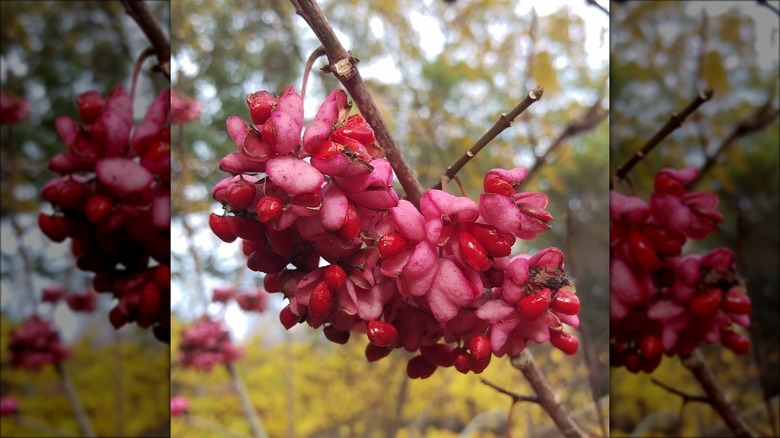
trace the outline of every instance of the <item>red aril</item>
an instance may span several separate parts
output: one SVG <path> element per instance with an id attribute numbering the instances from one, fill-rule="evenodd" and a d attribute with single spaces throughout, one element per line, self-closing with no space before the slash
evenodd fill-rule
<path id="1" fill-rule="evenodd" d="M 492 193 L 499 194 L 505 196 L 510 196 L 516 191 L 512 184 L 498 177 L 493 177 L 491 178 L 485 178 L 483 185 L 484 191 L 487 193 Z"/>
<path id="2" fill-rule="evenodd" d="M 692 313 L 697 316 L 706 316 L 712 314 L 717 311 L 720 306 L 722 299 L 722 291 L 719 289 L 711 289 L 711 290 L 693 297 L 689 302 L 688 306 L 691 312 Z"/>
<path id="3" fill-rule="evenodd" d="M 64 241 L 68 236 L 66 221 L 65 217 L 61 216 L 50 216 L 43 213 L 39 213 L 38 222 L 39 227 L 44 234 L 51 240 L 58 243 Z"/>
<path id="4" fill-rule="evenodd" d="M 550 304 L 551 310 L 566 315 L 577 315 L 580 310 L 580 303 L 576 294 L 563 290 L 558 290 L 555 295 Z"/>
<path id="5" fill-rule="evenodd" d="M 395 326 L 386 322 L 376 320 L 368 321 L 368 328 L 367 333 L 369 340 L 371 343 L 381 347 L 390 347 L 394 345 L 398 337 L 398 332 Z"/>
<path id="6" fill-rule="evenodd" d="M 89 221 L 93 223 L 96 223 L 106 218 L 111 213 L 113 206 L 111 199 L 106 196 L 100 195 L 92 195 L 87 201 L 85 208 L 85 212 Z"/>
<path id="7" fill-rule="evenodd" d="M 323 329 L 324 334 L 328 340 L 338 344 L 346 344 L 350 337 L 350 331 L 341 331 L 336 329 L 331 325 L 326 325 Z"/>
<path id="8" fill-rule="evenodd" d="M 536 319 L 546 312 L 551 300 L 551 291 L 546 288 L 540 292 L 525 296 L 518 301 L 518 312 L 524 319 Z"/>
<path id="9" fill-rule="evenodd" d="M 407 248 L 408 242 L 399 232 L 391 232 L 384 235 L 379 239 L 378 246 L 378 250 L 381 256 L 385 258 L 390 258 L 399 254 Z"/>
<path id="10" fill-rule="evenodd" d="M 209 224 L 212 231 L 218 237 L 226 243 L 230 243 L 236 240 L 237 236 L 233 231 L 232 222 L 233 216 L 220 216 L 214 213 L 211 213 L 209 219 Z"/>
<path id="11" fill-rule="evenodd" d="M 409 360 L 407 367 L 407 375 L 412 379 L 424 379 L 429 377 L 437 370 L 437 366 L 428 361 L 421 355 L 418 355 Z"/>
<path id="12" fill-rule="evenodd" d="M 255 185 L 242 179 L 230 184 L 226 191 L 225 198 L 228 205 L 235 211 L 241 211 L 247 209 L 255 199 L 256 190 Z"/>
<path id="13" fill-rule="evenodd" d="M 642 354 L 645 359 L 653 359 L 661 355 L 662 349 L 661 341 L 658 336 L 652 335 L 645 335 L 642 339 L 640 343 L 640 349 Z"/>
<path id="14" fill-rule="evenodd" d="M 488 265 L 487 254 L 482 246 L 473 235 L 464 229 L 462 227 L 459 232 L 459 242 L 461 254 L 468 265 L 477 270 L 484 270 Z"/>
<path id="15" fill-rule="evenodd" d="M 259 221 L 263 223 L 267 223 L 275 219 L 282 213 L 284 205 L 284 201 L 276 196 L 266 195 L 259 199 L 256 207 L 256 211 Z"/>
<path id="16" fill-rule="evenodd" d="M 366 346 L 365 355 L 368 362 L 374 362 L 383 358 L 389 355 L 392 351 L 394 347 L 383 347 L 376 345 L 372 343 L 368 343 Z"/>
<path id="17" fill-rule="evenodd" d="M 322 322 L 329 316 L 333 308 L 333 294 L 330 290 L 325 282 L 321 281 L 316 286 L 310 297 L 309 304 L 309 315 L 315 322 Z"/>
<path id="18" fill-rule="evenodd" d="M 551 344 L 568 355 L 572 355 L 576 354 L 580 342 L 576 336 L 559 329 L 550 329 L 550 340 Z"/>
<path id="19" fill-rule="evenodd" d="M 726 293 L 723 305 L 723 310 L 729 313 L 740 315 L 745 315 L 750 314 L 752 308 L 751 301 L 747 294 L 731 289 Z"/>
<path id="20" fill-rule="evenodd" d="M 482 335 L 477 336 L 473 337 L 469 344 L 469 349 L 471 353 L 471 357 L 478 362 L 483 360 L 489 357 L 492 353 L 490 342 L 488 338 Z"/>
<path id="21" fill-rule="evenodd" d="M 721 330 L 721 343 L 728 348 L 737 354 L 742 356 L 748 353 L 750 346 L 750 339 L 746 336 L 729 329 Z"/>
<path id="22" fill-rule="evenodd" d="M 329 265 L 323 273 L 323 278 L 327 285 L 334 291 L 339 290 L 346 286 L 347 275 L 343 268 L 337 265 Z"/>

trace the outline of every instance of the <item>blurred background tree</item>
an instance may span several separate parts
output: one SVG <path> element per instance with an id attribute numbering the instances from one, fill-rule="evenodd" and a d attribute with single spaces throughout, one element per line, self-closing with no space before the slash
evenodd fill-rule
<path id="1" fill-rule="evenodd" d="M 773 434 L 762 400 L 772 400 L 775 421 L 779 418 L 777 399 L 780 388 L 777 371 L 780 359 L 780 327 L 777 316 L 780 299 L 778 204 L 780 185 L 778 114 L 778 14 L 778 2 L 709 2 L 675 2 L 613 3 L 611 11 L 611 101 L 610 164 L 613 173 L 675 113 L 679 111 L 708 85 L 715 90 L 712 100 L 703 104 L 689 119 L 637 165 L 629 175 L 640 197 L 646 198 L 652 190 L 654 174 L 663 167 L 695 167 L 703 170 L 694 191 L 711 191 L 720 195 L 720 210 L 724 215 L 722 231 L 687 247 L 685 252 L 702 252 L 724 245 L 736 251 L 738 267 L 752 301 L 752 352 L 743 358 L 721 348 L 703 349 L 734 402 L 763 433 Z M 674 433 L 680 399 L 651 384 L 647 375 L 631 375 L 623 369 L 612 369 L 612 431 L 627 434 L 636 428 L 640 436 Z M 686 411 L 683 432 L 696 436 L 723 433 L 722 422 L 710 408 L 703 405 Z M 653 375 L 671 386 L 699 393 L 678 361 L 666 360 Z M 623 182 L 616 187 L 623 194 L 631 193 Z"/>
<path id="2" fill-rule="evenodd" d="M 47 436 L 79 433 L 53 369 L 37 375 L 8 369 L 6 346 L 9 334 L 23 319 L 34 313 L 52 315 L 66 343 L 73 345 L 74 352 L 65 365 L 97 434 L 104 436 L 159 436 L 168 434 L 169 348 L 135 326 L 115 331 L 106 316 L 114 301 L 106 296 L 100 296 L 97 313 L 76 315 L 60 304 L 53 312 L 39 302 L 41 289 L 49 285 L 62 285 L 70 292 L 80 292 L 91 285 L 91 277 L 73 268 L 75 263 L 68 244 L 55 244 L 44 237 L 37 225 L 38 211 L 51 212 L 51 206 L 41 201 L 39 193 L 44 183 L 55 176 L 48 168 L 48 159 L 65 149 L 55 130 L 55 119 L 61 115 L 77 116 L 76 96 L 91 89 L 106 94 L 119 83 L 129 91 L 134 60 L 149 43 L 137 25 L 124 11 L 119 2 L 22 2 L 0 3 L 2 43 L 0 47 L 0 77 L 2 92 L 25 99 L 30 105 L 30 119 L 18 124 L 2 126 L 2 188 L 1 194 L 2 272 L 2 329 L 1 394 L 19 399 L 21 421 L 2 418 L 2 436 Z M 161 75 L 141 72 L 134 102 L 136 119 L 140 118 L 157 92 L 170 85 Z M 169 26 L 170 8 L 168 2 L 148 2 L 153 14 L 166 30 Z M 40 423 L 54 429 L 35 428 Z"/>
<path id="3" fill-rule="evenodd" d="M 426 189 L 437 183 L 444 171 L 498 119 L 537 85 L 545 87 L 545 96 L 479 154 L 459 175 L 469 196 L 476 199 L 488 168 L 538 167 L 522 190 L 548 193 L 554 228 L 532 242 L 519 244 L 515 251 L 533 253 L 549 245 L 563 248 L 582 303 L 582 347 L 578 356 L 555 363 L 556 354 L 539 345 L 533 348 L 544 372 L 549 374 L 566 405 L 594 411 L 585 357 L 592 358 L 592 381 L 596 399 L 607 396 L 608 285 L 608 124 L 607 15 L 584 2 L 570 7 L 561 3 L 491 0 L 480 2 L 403 1 L 399 2 L 323 1 L 320 5 L 343 44 L 361 61 L 358 67 L 391 131 Z M 226 134 L 225 121 L 229 115 L 247 116 L 246 94 L 264 89 L 277 93 L 287 82 L 300 89 L 305 60 L 320 44 L 287 0 L 254 3 L 238 0 L 207 0 L 172 4 L 173 90 L 198 100 L 204 108 L 200 120 L 172 131 L 173 181 L 180 196 L 173 196 L 173 311 L 185 325 L 204 312 L 216 314 L 221 307 L 209 304 L 212 288 L 225 282 L 246 289 L 262 285 L 262 276 L 248 271 L 238 244 L 223 244 L 208 229 L 207 216 L 222 209 L 210 196 L 211 187 L 227 175 L 218 171 L 218 160 L 236 148 Z M 353 339 L 346 349 L 332 346 L 318 333 L 296 328 L 285 334 L 276 314 L 284 306 L 280 297 L 273 296 L 269 313 L 248 317 L 231 303 L 223 316 L 246 348 L 248 356 L 238 361 L 267 430 L 309 436 L 326 432 L 317 422 L 331 423 L 333 435 L 355 435 L 366 429 L 376 434 L 393 421 L 410 435 L 412 429 L 429 436 L 452 436 L 480 413 L 502 406 L 504 419 L 510 400 L 482 385 L 474 375 L 462 376 L 451 369 L 440 370 L 432 380 L 406 382 L 402 358 L 389 358 L 377 364 L 364 364 L 363 340 Z M 325 60 L 315 62 L 304 101 L 306 123 L 312 119 L 325 95 L 341 84 L 331 76 L 318 72 Z M 220 376 L 198 377 L 173 365 L 173 392 L 195 396 L 218 393 Z M 517 407 L 512 418 L 519 436 L 542 435 L 540 426 L 552 424 L 535 405 Z M 504 360 L 490 366 L 499 381 L 521 393 L 530 391 L 518 372 Z M 227 420 L 228 407 L 191 399 L 191 408 L 210 421 Z M 450 403 L 432 402 L 441 391 L 451 394 L 455 385 L 463 385 L 469 409 L 453 411 Z M 393 383 L 374 419 L 361 409 L 374 406 L 376 380 Z M 351 399 L 355 415 L 319 415 L 332 410 L 320 402 L 345 405 Z M 337 395 L 323 382 L 335 383 L 349 375 L 349 387 Z M 174 422 L 173 429 L 195 435 L 194 425 Z M 595 415 L 588 427 L 600 431 Z M 418 403 L 430 403 L 429 408 L 411 408 Z M 235 430 L 248 430 L 247 425 L 235 424 Z M 405 407 L 397 415 L 395 402 Z M 436 380 L 447 387 L 438 392 Z"/>

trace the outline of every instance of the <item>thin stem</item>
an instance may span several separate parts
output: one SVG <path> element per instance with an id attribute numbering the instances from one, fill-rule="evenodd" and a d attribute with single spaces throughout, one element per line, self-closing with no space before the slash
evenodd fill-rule
<path id="1" fill-rule="evenodd" d="M 252 430 L 254 438 L 269 438 L 265 431 L 252 403 L 247 390 L 242 381 L 236 372 L 231 362 L 226 362 L 225 366 L 230 376 L 233 385 L 239 397 L 243 410 Z"/>
<path id="2" fill-rule="evenodd" d="M 652 378 L 651 381 L 654 384 L 662 388 L 671 393 L 681 397 L 684 403 L 691 402 L 691 401 L 705 403 L 710 405 L 710 400 L 706 396 L 702 396 L 692 395 L 679 390 L 672 387 L 666 384 L 655 378 Z"/>
<path id="3" fill-rule="evenodd" d="M 738 414 L 732 405 L 728 397 L 716 380 L 712 372 L 708 366 L 702 353 L 697 349 L 688 357 L 681 358 L 682 365 L 690 370 L 705 392 L 709 401 L 712 406 L 718 413 L 735 436 L 739 438 L 750 438 L 758 436 Z"/>
<path id="4" fill-rule="evenodd" d="M 443 179 L 448 182 L 478 153 L 491 141 L 503 131 L 511 126 L 512 122 L 525 110 L 542 97 L 543 91 L 543 87 L 537 87 L 526 95 L 526 97 L 514 108 L 508 113 L 502 114 L 492 127 L 463 155 L 451 166 L 448 167 Z M 443 188 L 440 182 L 432 188 L 437 189 Z"/>
<path id="5" fill-rule="evenodd" d="M 693 187 L 697 184 L 702 181 L 702 176 L 714 166 L 719 158 L 740 138 L 761 130 L 777 119 L 780 112 L 776 109 L 772 107 L 772 99 L 771 97 L 749 117 L 739 122 L 731 133 L 721 144 L 714 153 L 708 156 L 705 163 L 700 169 L 695 179 L 691 182 L 690 186 Z"/>
<path id="6" fill-rule="evenodd" d="M 538 402 L 553 420 L 563 435 L 569 438 L 584 438 L 586 434 L 562 406 L 557 395 L 550 386 L 548 382 L 536 365 L 532 355 L 527 348 L 519 354 L 511 358 L 511 363 L 513 367 L 521 371 L 532 387 L 538 398 Z"/>
<path id="7" fill-rule="evenodd" d="M 96 436 L 89 419 L 79 399 L 75 388 L 64 369 L 61 363 L 56 363 L 55 368 L 63 388 L 64 389 L 72 407 L 76 418 L 79 424 L 83 436 L 92 437 L 96 437 Z"/>
<path id="8" fill-rule="evenodd" d="M 307 87 L 308 78 L 313 65 L 316 60 L 325 54 L 325 49 L 320 45 L 309 57 L 307 61 L 304 69 L 301 90 L 300 96 L 303 101 Z"/>
<path id="9" fill-rule="evenodd" d="M 539 398 L 536 396 L 526 396 L 510 391 L 491 382 L 484 378 L 480 378 L 480 381 L 487 386 L 490 387 L 500 393 L 510 396 L 514 402 L 523 401 L 528 402 L 539 403 Z"/>
<path id="10" fill-rule="evenodd" d="M 547 157 L 559 147 L 566 140 L 577 135 L 595 128 L 601 122 L 607 118 L 608 112 L 601 107 L 601 100 L 600 98 L 589 108 L 588 108 L 582 116 L 569 122 L 562 132 L 558 135 L 542 156 L 536 157 L 534 166 L 529 169 L 526 176 L 525 181 L 530 180 L 533 175 L 547 162 Z"/>
<path id="11" fill-rule="evenodd" d="M 157 21 L 152 15 L 145 2 L 141 1 L 120 0 L 126 12 L 140 27 L 154 48 L 157 56 L 158 62 L 156 70 L 160 72 L 170 81 L 170 59 L 171 53 L 170 44 L 162 29 Z"/>
<path id="12" fill-rule="evenodd" d="M 675 130 L 680 127 L 685 119 L 705 102 L 711 99 L 713 93 L 713 89 L 706 89 L 698 94 L 695 99 L 684 108 L 680 114 L 673 114 L 670 118 L 660 130 L 616 172 L 614 184 L 625 178 L 632 169 L 638 163 L 647 155 L 665 138 Z"/>
<path id="13" fill-rule="evenodd" d="M 780 9 L 778 9 L 773 6 L 766 0 L 757 0 L 757 1 L 759 4 L 768 8 L 780 16 Z"/>
<path id="14" fill-rule="evenodd" d="M 134 100 L 135 92 L 138 75 L 140 71 L 142 65 L 145 60 L 156 53 L 152 47 L 147 47 L 138 57 L 135 63 L 132 77 L 130 97 L 132 102 Z"/>
<path id="15" fill-rule="evenodd" d="M 326 71 L 332 72 L 347 90 L 364 117 L 374 130 L 377 141 L 385 150 L 387 158 L 400 182 L 409 201 L 418 206 L 423 190 L 413 170 L 391 136 L 387 126 L 365 85 L 357 68 L 358 59 L 354 58 L 341 44 L 320 8 L 314 0 L 291 0 L 297 12 L 304 19 L 320 41 L 327 54 L 329 61 Z"/>
<path id="16" fill-rule="evenodd" d="M 603 12 L 608 16 L 610 15 L 608 10 L 603 6 L 596 2 L 598 1 L 594 0 L 586 0 L 586 3 L 593 6 L 597 8 Z"/>

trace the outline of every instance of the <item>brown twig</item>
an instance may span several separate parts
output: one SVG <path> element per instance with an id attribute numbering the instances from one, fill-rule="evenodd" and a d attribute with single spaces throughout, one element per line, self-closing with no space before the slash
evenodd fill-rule
<path id="1" fill-rule="evenodd" d="M 610 15 L 608 10 L 603 6 L 596 2 L 596 0 L 586 0 L 586 3 L 593 6 L 597 8 L 603 12 L 608 16 Z"/>
<path id="2" fill-rule="evenodd" d="M 586 434 L 563 407 L 560 402 L 557 395 L 550 386 L 546 379 L 541 373 L 536 365 L 532 355 L 527 348 L 519 354 L 511 358 L 511 362 L 512 366 L 522 372 L 536 394 L 538 398 L 538 402 L 552 419 L 563 435 L 569 438 L 584 438 Z"/>
<path id="3" fill-rule="evenodd" d="M 151 13 L 145 2 L 141 1 L 124 0 L 120 0 L 126 12 L 140 27 L 154 48 L 157 56 L 158 63 L 156 70 L 162 73 L 166 78 L 170 80 L 170 61 L 171 51 L 170 44 L 161 27 Z"/>
<path id="4" fill-rule="evenodd" d="M 56 363 L 55 366 L 56 371 L 60 379 L 61 384 L 66 393 L 72 407 L 83 436 L 90 437 L 96 437 L 90 421 L 78 397 L 75 387 L 65 371 L 61 363 Z"/>
<path id="5" fill-rule="evenodd" d="M 443 179 L 448 182 L 478 153 L 491 141 L 503 131 L 511 126 L 512 122 L 525 110 L 542 97 L 543 91 L 543 87 L 537 87 L 526 95 L 526 97 L 514 108 L 508 113 L 502 114 L 492 127 L 463 155 L 451 166 L 448 167 Z M 438 189 L 442 188 L 441 182 L 436 184 L 433 188 Z"/>
<path id="6" fill-rule="evenodd" d="M 520 401 L 528 402 L 539 403 L 539 400 L 537 396 L 529 396 L 521 395 L 512 391 L 510 391 L 491 382 L 484 378 L 480 378 L 480 381 L 487 386 L 490 387 L 500 393 L 510 396 L 514 402 L 522 402 Z"/>
<path id="7" fill-rule="evenodd" d="M 694 395 L 688 394 L 684 392 L 674 388 L 666 384 L 655 378 L 651 378 L 651 382 L 660 387 L 673 394 L 680 396 L 683 400 L 684 403 L 691 402 L 699 402 L 709 404 L 710 400 L 706 396 Z"/>
<path id="8" fill-rule="evenodd" d="M 561 145 L 566 140 L 579 134 L 593 129 L 601 122 L 607 118 L 608 112 L 601 107 L 601 99 L 599 98 L 592 106 L 588 108 L 582 116 L 570 122 L 541 156 L 536 157 L 534 164 L 528 171 L 525 180 L 527 181 L 546 163 L 547 157 Z"/>
<path id="9" fill-rule="evenodd" d="M 252 403 L 246 388 L 234 368 L 232 362 L 226 362 L 225 366 L 230 376 L 233 385 L 237 393 L 246 417 L 250 425 L 254 438 L 269 438 L 263 427 Z"/>
<path id="10" fill-rule="evenodd" d="M 772 99 L 771 97 L 749 117 L 740 121 L 731 133 L 721 144 L 713 154 L 708 156 L 705 163 L 700 169 L 695 179 L 691 182 L 690 186 L 693 187 L 702 180 L 702 176 L 714 166 L 720 156 L 733 144 L 740 138 L 763 129 L 775 120 L 780 113 L 778 110 L 772 107 Z"/>
<path id="11" fill-rule="evenodd" d="M 738 414 L 732 405 L 729 399 L 721 387 L 716 380 L 712 372 L 708 366 L 702 353 L 697 348 L 691 355 L 681 358 L 682 365 L 690 370 L 704 391 L 707 395 L 707 400 L 721 417 L 734 435 L 739 438 L 750 438 L 758 436 Z"/>
<path id="12" fill-rule="evenodd" d="M 685 107 L 680 114 L 673 114 L 670 118 L 660 130 L 638 151 L 624 164 L 616 171 L 615 178 L 610 183 L 611 188 L 618 182 L 624 179 L 637 163 L 638 163 L 648 154 L 665 138 L 671 133 L 682 125 L 682 122 L 705 102 L 711 99 L 714 90 L 708 88 L 697 95 L 696 98 Z"/>
<path id="13" fill-rule="evenodd" d="M 780 16 L 780 9 L 777 9 L 770 4 L 767 0 L 758 0 L 756 1 L 760 4 L 759 5 L 765 6 Z"/>
<path id="14" fill-rule="evenodd" d="M 322 11 L 314 0 L 291 0 L 298 14 L 304 19 L 320 41 L 327 54 L 329 62 L 325 69 L 334 74 L 346 89 L 366 120 L 374 130 L 377 141 L 384 149 L 387 157 L 409 201 L 415 205 L 419 205 L 419 199 L 422 195 L 423 189 L 413 170 L 391 136 L 388 128 L 369 92 L 356 66 L 358 62 L 343 46 L 336 36 Z"/>

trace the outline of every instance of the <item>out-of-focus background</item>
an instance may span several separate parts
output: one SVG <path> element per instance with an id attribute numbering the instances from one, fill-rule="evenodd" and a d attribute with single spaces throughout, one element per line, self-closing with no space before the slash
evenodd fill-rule
<path id="1" fill-rule="evenodd" d="M 40 199 L 40 188 L 56 175 L 47 169 L 49 159 L 66 148 L 55 132 L 55 119 L 64 114 L 79 120 L 74 98 L 79 94 L 92 89 L 104 94 L 120 83 L 129 92 L 134 60 L 149 43 L 137 24 L 127 15 L 119 2 L 93 2 L 22 1 L 0 3 L 2 43 L 0 47 L 0 78 L 3 94 L 27 101 L 30 116 L 17 124 L 2 124 L 2 199 L 0 226 L 2 249 L 0 355 L 0 397 L 17 401 L 16 414 L 0 417 L 0 436 L 80 436 L 81 432 L 67 395 L 53 366 L 47 365 L 40 372 L 10 367 L 8 347 L 12 330 L 21 326 L 32 314 L 51 320 L 63 343 L 71 352 L 63 367 L 77 394 L 94 431 L 100 436 L 167 436 L 169 428 L 169 346 L 154 339 L 150 331 L 139 330 L 134 324 L 115 331 L 106 316 L 115 303 L 111 297 L 100 295 L 93 313 L 75 312 L 62 301 L 55 305 L 41 302 L 42 289 L 61 285 L 69 296 L 81 294 L 91 287 L 91 276 L 75 269 L 69 243 L 53 243 L 44 236 L 37 226 L 38 212 L 52 213 L 52 206 Z M 148 63 L 139 79 L 134 103 L 137 121 L 157 93 L 169 85 L 161 75 L 148 72 Z M 147 2 L 153 14 L 167 33 L 170 17 L 169 2 Z"/>
<path id="2" fill-rule="evenodd" d="M 703 170 L 694 191 L 713 191 L 721 197 L 719 210 L 724 216 L 720 231 L 702 241 L 690 242 L 684 251 L 702 253 L 724 245 L 736 251 L 738 269 L 752 301 L 751 353 L 741 358 L 718 345 L 702 349 L 720 382 L 748 423 L 767 436 L 773 435 L 767 403 L 777 422 L 779 416 L 777 399 L 780 388 L 777 371 L 780 360 L 780 326 L 777 319 L 780 302 L 778 207 L 780 174 L 778 120 L 778 48 L 780 44 L 778 2 L 721 2 L 612 2 L 610 74 L 611 90 L 610 166 L 613 173 L 660 129 L 673 113 L 681 111 L 706 86 L 712 87 L 715 95 L 635 167 L 629 176 L 639 195 L 645 199 L 652 190 L 654 174 L 663 167 L 695 167 Z M 726 432 L 722 421 L 707 404 L 691 403 L 680 417 L 681 399 L 652 384 L 648 375 L 631 375 L 623 368 L 611 370 L 611 421 L 613 435 L 678 436 L 678 417 L 683 419 L 682 433 L 692 436 L 717 436 Z M 702 391 L 677 359 L 666 358 L 652 376 L 671 386 L 697 395 Z M 621 182 L 616 188 L 623 193 L 631 194 L 627 185 Z M 709 166 L 706 162 L 722 149 Z"/>
<path id="3" fill-rule="evenodd" d="M 466 191 L 474 200 L 481 191 L 483 175 L 490 167 L 536 167 L 521 190 L 547 192 L 554 227 L 533 241 L 517 245 L 516 252 L 535 252 L 552 245 L 563 249 L 582 304 L 579 354 L 570 358 L 545 345 L 530 348 L 565 405 L 590 432 L 602 434 L 594 399 L 601 404 L 604 417 L 608 414 L 608 215 L 608 15 L 586 2 L 485 0 L 448 2 L 435 0 L 384 2 L 328 0 L 320 4 L 343 44 L 361 61 L 358 67 L 386 122 L 425 187 L 432 187 L 451 163 L 538 84 L 544 87 L 544 96 L 459 173 Z M 300 91 L 305 61 L 320 43 L 287 1 L 204 0 L 172 3 L 173 91 L 199 101 L 203 113 L 196 121 L 173 127 L 172 270 L 172 351 L 176 352 L 181 332 L 203 314 L 224 319 L 234 339 L 246 352 L 235 364 L 265 429 L 274 436 L 504 436 L 511 400 L 480 383 L 479 377 L 441 368 L 428 380 L 408 380 L 405 371 L 406 358 L 399 350 L 377 363 L 367 363 L 363 353 L 367 340 L 355 334 L 346 346 L 333 345 L 319 332 L 302 325 L 285 332 L 277 315 L 284 305 L 280 296 L 270 295 L 265 312 L 244 312 L 233 302 L 227 306 L 210 302 L 213 289 L 227 285 L 248 293 L 262 287 L 262 275 L 247 270 L 239 244 L 225 244 L 211 234 L 208 214 L 223 210 L 210 196 L 211 187 L 227 175 L 218 170 L 218 160 L 236 148 L 225 132 L 225 119 L 234 114 L 247 119 L 246 94 L 263 89 L 278 93 L 287 82 Z M 175 352 L 172 358 L 172 393 L 189 400 L 189 417 L 172 420 L 173 436 L 211 436 L 216 428 L 246 434 L 250 430 L 226 370 L 220 366 L 206 374 L 181 367 Z M 559 432 L 539 406 L 521 402 L 513 407 L 511 436 L 558 436 Z M 340 83 L 319 71 L 326 61 L 319 59 L 312 70 L 304 102 L 306 124 L 312 120 L 322 100 Z M 521 375 L 503 358 L 492 363 L 482 377 L 523 395 L 532 392 Z"/>

